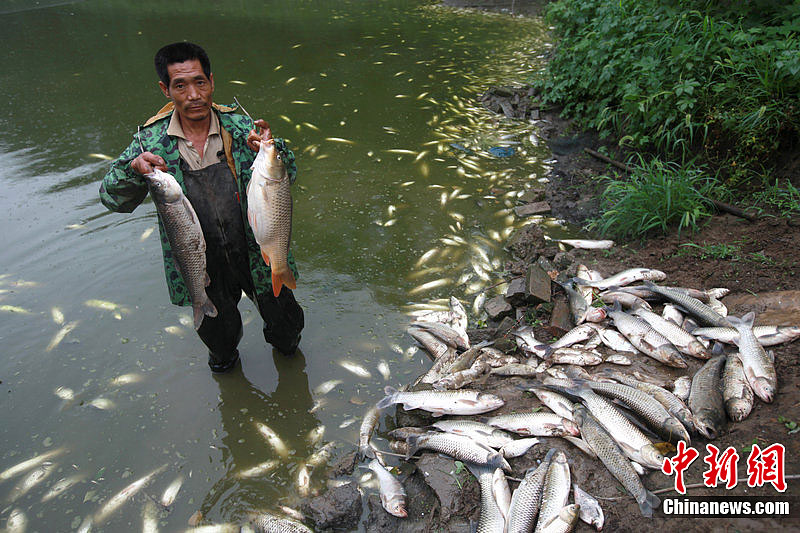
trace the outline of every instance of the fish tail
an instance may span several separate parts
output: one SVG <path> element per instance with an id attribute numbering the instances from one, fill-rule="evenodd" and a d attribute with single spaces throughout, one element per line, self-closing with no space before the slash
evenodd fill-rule
<path id="1" fill-rule="evenodd" d="M 649 289 L 651 289 L 658 286 L 656 284 L 649 280 L 644 280 L 643 279 L 642 284 Z"/>
<path id="2" fill-rule="evenodd" d="M 273 268 L 271 273 L 272 277 L 272 281 L 273 295 L 277 298 L 281 291 L 284 285 L 293 290 L 296 289 L 296 281 L 292 273 L 288 268 L 284 271 L 280 272 Z"/>
<path id="3" fill-rule="evenodd" d="M 381 400 L 376 405 L 378 409 L 384 409 L 396 403 L 396 397 L 398 390 L 392 387 L 388 386 L 384 388 L 386 396 Z"/>
<path id="4" fill-rule="evenodd" d="M 193 307 L 193 318 L 195 330 L 199 330 L 205 317 L 205 316 L 214 317 L 218 316 L 218 311 L 210 298 L 206 297 L 205 301 Z"/>
<path id="5" fill-rule="evenodd" d="M 406 440 L 407 444 L 406 461 L 417 452 L 420 446 L 419 439 L 419 435 L 410 435 Z"/>
<path id="6" fill-rule="evenodd" d="M 649 491 L 645 489 L 641 499 L 636 501 L 639 505 L 642 515 L 648 518 L 652 517 L 653 509 L 657 508 L 661 503 L 660 499 L 656 495 Z"/>

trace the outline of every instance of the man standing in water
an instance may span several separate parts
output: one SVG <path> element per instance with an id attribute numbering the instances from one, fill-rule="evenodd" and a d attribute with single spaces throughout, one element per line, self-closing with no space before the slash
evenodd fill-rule
<path id="1" fill-rule="evenodd" d="M 209 365 L 213 372 L 225 372 L 234 367 L 239 357 L 237 346 L 243 331 L 242 320 L 237 306 L 243 292 L 255 303 L 264 322 L 263 329 L 265 340 L 285 355 L 292 355 L 297 348 L 304 323 L 304 315 L 291 290 L 284 286 L 277 297 L 273 296 L 269 267 L 265 263 L 247 220 L 246 189 L 251 177 L 251 168 L 260 142 L 273 137 L 265 120 L 253 120 L 234 112 L 236 108 L 213 104 L 214 80 L 207 53 L 198 45 L 182 42 L 165 46 L 156 53 L 155 64 L 160 89 L 170 102 L 149 119 L 128 148 L 112 164 L 101 185 L 99 198 L 108 209 L 118 212 L 132 212 L 144 199 L 148 191 L 144 175 L 156 168 L 174 175 L 196 212 L 206 241 L 207 271 L 211 281 L 206 291 L 219 312 L 216 317 L 205 316 L 197 334 L 209 350 Z M 167 283 L 172 304 L 191 305 L 189 293 L 173 258 L 162 221 L 159 216 L 159 226 Z M 274 139 L 293 183 L 296 175 L 294 156 L 282 139 Z M 289 254 L 289 265 L 294 275 L 298 276 L 293 257 Z"/>

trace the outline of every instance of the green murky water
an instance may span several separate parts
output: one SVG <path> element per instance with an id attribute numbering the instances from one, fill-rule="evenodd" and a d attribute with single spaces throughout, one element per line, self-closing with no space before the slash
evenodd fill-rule
<path id="1" fill-rule="evenodd" d="M 172 480 L 184 479 L 172 509 L 159 515 L 161 531 L 183 531 L 191 514 L 201 510 L 204 523 L 238 523 L 250 511 L 296 502 L 296 477 L 304 459 L 326 442 L 355 443 L 361 414 L 382 395 L 384 384 L 401 385 L 429 364 L 404 333 L 409 311 L 437 305 L 454 293 L 470 308 L 479 291 L 500 281 L 503 239 L 520 223 L 510 211 L 523 188 L 545 175 L 547 154 L 528 125 L 507 122 L 481 108 L 476 99 L 490 84 L 524 82 L 546 48 L 540 21 L 447 10 L 417 2 L 383 1 L 220 2 L 198 9 L 193 2 L 7 2 L 0 10 L 0 96 L 0 203 L 6 220 L 0 239 L 0 412 L 0 524 L 24 516 L 28 531 L 70 531 L 94 516 L 94 531 L 139 530 L 148 494 L 158 499 Z M 99 202 L 96 189 L 109 164 L 97 154 L 117 155 L 129 142 L 134 129 L 165 102 L 156 85 L 151 58 L 160 45 L 182 39 L 198 42 L 209 51 L 216 82 L 215 101 L 229 104 L 235 95 L 252 115 L 269 120 L 276 135 L 287 138 L 298 156 L 293 245 L 301 273 L 296 294 L 307 313 L 300 355 L 288 361 L 264 344 L 254 306 L 247 300 L 239 305 L 245 319 L 241 370 L 215 377 L 207 370 L 205 349 L 191 329 L 189 312 L 168 304 L 152 203 L 147 202 L 130 215 L 108 213 Z M 289 452 L 271 472 L 256 478 L 239 477 L 244 469 L 280 457 L 257 430 L 256 422 L 266 423 L 286 442 Z M 100 508 L 126 485 L 165 465 L 142 491 L 103 518 Z M 17 473 L 6 470 L 25 460 L 56 449 L 41 480 L 31 486 L 34 467 Z M 58 480 L 76 476 L 76 484 L 46 502 L 41 501 Z M 359 378 L 338 364 L 345 359 L 363 365 L 372 376 Z M 497 159 L 487 150 L 496 146 L 514 148 L 514 156 Z M 324 424 L 323 439 L 312 445 L 307 434 Z M 323 467 L 312 473 L 312 490 L 324 483 Z M 327 393 L 317 388 L 331 379 L 339 382 Z M 386 378 L 376 368 L 383 359 L 391 372 Z"/>

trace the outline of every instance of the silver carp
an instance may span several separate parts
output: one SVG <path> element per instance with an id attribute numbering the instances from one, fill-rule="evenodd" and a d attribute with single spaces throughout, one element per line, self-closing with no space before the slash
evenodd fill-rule
<path id="1" fill-rule="evenodd" d="M 372 459 L 368 466 L 369 469 L 373 471 L 378 479 L 380 486 L 380 497 L 383 508 L 392 515 L 398 517 L 407 517 L 407 512 L 405 507 L 406 501 L 406 493 L 401 483 L 376 459 Z"/>
<path id="2" fill-rule="evenodd" d="M 288 264 L 288 255 L 292 229 L 292 202 L 290 180 L 281 154 L 272 139 L 260 141 L 260 148 L 252 167 L 252 176 L 247 188 L 248 219 L 256 241 L 260 246 L 262 257 L 271 270 L 271 280 L 274 297 L 279 296 L 283 284 L 292 289 L 296 289 L 296 282 Z"/>
<path id="3" fill-rule="evenodd" d="M 434 432 L 421 435 L 412 435 L 407 438 L 408 447 L 407 458 L 412 456 L 418 450 L 422 448 L 433 450 L 464 462 L 486 465 L 492 468 L 501 468 L 510 471 L 510 466 L 500 453 L 466 436 L 447 433 Z"/>
<path id="4" fill-rule="evenodd" d="M 661 281 L 666 279 L 666 273 L 657 270 L 644 268 L 633 268 L 621 272 L 600 281 L 590 282 L 583 280 L 578 280 L 577 283 L 590 286 L 599 289 L 608 289 L 617 286 L 623 286 L 637 281 L 648 280 Z"/>
<path id="5" fill-rule="evenodd" d="M 763 346 L 772 346 L 788 342 L 800 337 L 800 327 L 796 326 L 756 326 L 752 328 L 759 343 Z M 739 338 L 739 332 L 734 328 L 727 328 L 712 327 L 708 328 L 697 328 L 691 333 L 696 336 L 720 341 L 729 344 L 734 344 L 735 340 Z"/>
<path id="6" fill-rule="evenodd" d="M 586 523 L 595 527 L 598 531 L 602 530 L 604 522 L 604 514 L 602 508 L 597 500 L 592 496 L 581 488 L 575 483 L 573 483 L 573 496 L 574 502 L 580 506 L 579 518 Z"/>
<path id="7" fill-rule="evenodd" d="M 498 449 L 514 441 L 514 437 L 508 433 L 485 423 L 471 420 L 457 419 L 449 419 L 435 422 L 432 426 L 444 432 L 467 436 L 478 442 L 490 447 Z"/>
<path id="8" fill-rule="evenodd" d="M 217 309 L 204 290 L 211 282 L 206 270 L 206 245 L 201 226 L 194 209 L 175 178 L 169 174 L 154 168 L 154 171 L 144 176 L 148 184 L 150 192 L 169 242 L 176 266 L 188 290 L 193 309 L 193 319 L 195 330 L 199 329 L 205 316 L 217 317 Z"/>
<path id="9" fill-rule="evenodd" d="M 528 413 L 515 413 L 486 418 L 485 422 L 490 425 L 525 436 L 559 436 L 568 435 L 579 436 L 579 431 L 573 422 L 554 413 L 540 412 L 530 412 Z"/>
<path id="10" fill-rule="evenodd" d="M 447 391 L 419 391 L 413 392 L 399 391 L 387 385 L 385 392 L 387 396 L 377 404 L 379 410 L 401 402 L 406 410 L 419 408 L 431 412 L 435 416 L 441 416 L 445 414 L 456 415 L 468 415 L 485 413 L 499 408 L 505 404 L 504 400 L 496 395 L 469 390 Z"/>

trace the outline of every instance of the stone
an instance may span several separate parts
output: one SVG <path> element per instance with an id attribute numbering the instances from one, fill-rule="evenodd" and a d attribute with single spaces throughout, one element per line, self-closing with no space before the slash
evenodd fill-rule
<path id="1" fill-rule="evenodd" d="M 556 299 L 551 315 L 550 326 L 562 331 L 564 334 L 572 328 L 572 323 L 569 305 L 564 299 Z"/>
<path id="2" fill-rule="evenodd" d="M 532 261 L 538 256 L 539 250 L 545 246 L 544 235 L 543 230 L 535 224 L 529 224 L 515 231 L 509 240 L 506 246 L 509 252 L 517 258 Z"/>
<path id="3" fill-rule="evenodd" d="M 508 316 L 501 321 L 497 328 L 497 334 L 501 336 L 506 334 L 513 328 L 514 328 L 516 324 L 516 320 Z"/>
<path id="4" fill-rule="evenodd" d="M 515 207 L 514 209 L 515 213 L 518 217 L 526 217 L 539 214 L 543 214 L 552 211 L 549 203 L 545 201 L 539 201 Z"/>
<path id="5" fill-rule="evenodd" d="M 417 468 L 425 482 L 433 491 L 441 504 L 440 510 L 442 522 L 448 522 L 451 516 L 451 512 L 455 507 L 461 491 L 456 482 L 454 460 L 431 453 L 424 453 L 421 459 L 417 461 Z"/>
<path id="6" fill-rule="evenodd" d="M 519 199 L 521 203 L 526 204 L 543 201 L 545 198 L 546 194 L 544 189 L 527 189 L 522 195 Z"/>
<path id="7" fill-rule="evenodd" d="M 495 320 L 499 320 L 504 317 L 510 316 L 513 310 L 512 306 L 507 302 L 504 296 L 498 295 L 486 301 L 484 305 L 484 309 L 487 313 L 490 319 Z"/>
<path id="8" fill-rule="evenodd" d="M 523 288 L 527 300 L 532 303 L 551 302 L 551 279 L 549 273 L 542 268 L 539 264 L 533 263 L 528 268 Z"/>
<path id="9" fill-rule="evenodd" d="M 511 280 L 508 285 L 505 295 L 507 302 L 516 307 L 525 304 L 527 300 L 527 296 L 525 279 L 522 276 Z"/>
<path id="10" fill-rule="evenodd" d="M 321 495 L 306 501 L 301 506 L 302 513 L 313 523 L 316 530 L 331 529 L 337 529 L 352 530 L 357 529 L 362 512 L 362 501 L 356 483 L 352 482 L 342 486 L 333 488 Z"/>

